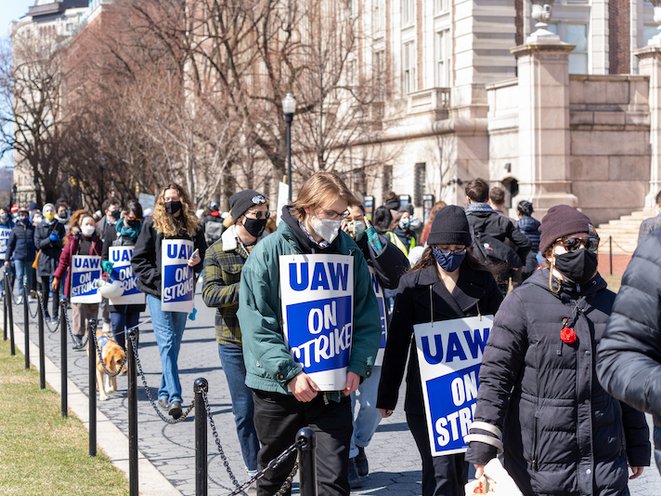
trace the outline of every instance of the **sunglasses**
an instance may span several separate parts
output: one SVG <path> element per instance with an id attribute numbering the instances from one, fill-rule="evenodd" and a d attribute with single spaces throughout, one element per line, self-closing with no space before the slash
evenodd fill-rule
<path id="1" fill-rule="evenodd" d="M 589 237 L 585 238 L 573 237 L 565 237 L 560 239 L 560 241 L 567 252 L 574 252 L 578 250 L 581 245 L 586 249 L 592 252 L 597 252 L 599 245 L 600 241 L 600 237 Z"/>
<path id="2" fill-rule="evenodd" d="M 248 212 L 245 214 L 251 214 L 249 215 L 254 216 L 254 219 L 259 220 L 263 218 L 268 219 L 270 218 L 270 212 L 268 211 L 265 212 L 261 211 L 257 211 L 255 212 Z"/>
<path id="3" fill-rule="evenodd" d="M 127 217 L 126 216 L 126 220 L 129 222 L 142 221 L 143 219 L 144 218 L 139 218 L 133 217 L 135 218 Z"/>
<path id="4" fill-rule="evenodd" d="M 433 246 L 432 248 L 436 249 L 445 253 L 450 254 L 462 255 L 466 253 L 467 252 L 467 248 L 466 247 L 459 249 L 443 249 L 442 247 L 438 246 Z"/>

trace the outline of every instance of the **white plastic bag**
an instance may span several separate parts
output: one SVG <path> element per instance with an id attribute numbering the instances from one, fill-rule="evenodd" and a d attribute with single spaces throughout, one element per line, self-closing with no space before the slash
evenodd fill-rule
<path id="1" fill-rule="evenodd" d="M 465 496 L 471 496 L 485 494 L 493 496 L 523 496 L 521 492 L 514 481 L 507 472 L 497 457 L 488 462 L 484 469 L 484 474 L 480 479 L 474 480 L 465 485 Z"/>

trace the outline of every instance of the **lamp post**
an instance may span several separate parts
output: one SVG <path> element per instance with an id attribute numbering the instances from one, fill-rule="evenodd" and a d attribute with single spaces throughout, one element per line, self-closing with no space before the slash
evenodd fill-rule
<path id="1" fill-rule="evenodd" d="M 282 107 L 287 127 L 287 152 L 288 168 L 287 172 L 288 194 L 288 200 L 292 201 L 292 167 L 291 132 L 292 123 L 296 108 L 296 100 L 291 93 L 287 93 L 282 101 Z"/>

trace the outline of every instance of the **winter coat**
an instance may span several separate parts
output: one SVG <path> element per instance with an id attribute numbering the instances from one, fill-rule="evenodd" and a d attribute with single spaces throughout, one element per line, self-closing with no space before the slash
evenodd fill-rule
<path id="1" fill-rule="evenodd" d="M 478 399 L 474 419 L 494 426 L 503 432 L 504 465 L 525 496 L 560 495 L 627 496 L 627 460 L 631 466 L 648 466 L 650 457 L 649 432 L 644 415 L 617 401 L 602 388 L 596 379 L 595 360 L 596 347 L 603 335 L 615 297 L 599 274 L 578 293 L 577 288 L 563 283 L 557 295 L 549 289 L 549 269 L 536 272 L 521 286 L 507 296 L 498 312 L 484 352 L 479 378 Z M 466 456 L 467 461 L 484 464 L 496 455 L 496 448 L 489 444 L 472 441 Z M 573 344 L 566 344 L 560 337 L 562 327 L 572 327 L 578 340 Z M 490 434 L 473 426 L 471 434 Z"/>
<path id="2" fill-rule="evenodd" d="M 377 408 L 394 410 L 398 402 L 398 397 L 408 358 L 408 367 L 406 375 L 407 388 L 404 408 L 407 413 L 424 415 L 424 405 L 417 350 L 413 333 L 413 325 L 432 322 L 431 296 L 433 304 L 433 321 L 440 321 L 471 316 L 493 314 L 497 311 L 502 300 L 502 296 L 493 277 L 489 272 L 475 270 L 465 265 L 460 268 L 460 273 L 455 290 L 450 294 L 438 275 L 436 264 L 405 274 L 400 280 L 388 333 L 378 393 Z"/>
<path id="3" fill-rule="evenodd" d="M 38 261 L 37 274 L 38 277 L 47 277 L 52 276 L 57 267 L 64 243 L 65 235 L 65 227 L 55 219 L 50 223 L 43 221 L 35 227 L 34 242 L 37 250 L 41 250 Z M 59 240 L 54 242 L 50 240 L 51 232 L 54 232 L 59 236 Z"/>
<path id="4" fill-rule="evenodd" d="M 163 234 L 157 231 L 153 224 L 153 217 L 147 217 L 144 222 L 134 248 L 134 252 L 132 260 L 132 267 L 137 279 L 137 286 L 142 292 L 161 298 L 161 243 L 164 238 Z M 171 239 L 187 239 L 194 241 L 194 249 L 199 250 L 200 259 L 204 260 L 207 245 L 204 238 L 204 232 L 201 226 L 193 236 L 185 233 L 174 237 Z M 199 263 L 192 268 L 197 275 L 203 270 L 203 263 Z"/>
<path id="5" fill-rule="evenodd" d="M 205 239 L 208 247 L 209 247 L 220 238 L 225 230 L 224 224 L 223 223 L 224 219 L 220 217 L 219 212 L 215 212 L 216 215 L 212 214 L 207 215 L 204 219 L 204 225 Z"/>
<path id="6" fill-rule="evenodd" d="M 341 231 L 336 239 L 325 250 L 313 243 L 285 207 L 282 212 L 282 220 L 276 232 L 257 244 L 243 267 L 240 284 L 238 317 L 243 336 L 243 350 L 246 369 L 246 386 L 258 390 L 288 394 L 287 383 L 302 370 L 302 366 L 294 359 L 285 342 L 282 326 L 279 268 L 279 256 L 284 255 L 314 253 L 353 255 L 354 269 L 352 346 L 348 370 L 364 377 L 370 377 L 378 349 L 381 333 L 380 314 L 365 259 L 355 242 L 345 233 Z M 325 393 L 328 399 L 340 402 L 343 392 Z"/>
<path id="7" fill-rule="evenodd" d="M 640 226 L 639 231 L 638 243 L 640 243 L 650 234 L 657 228 L 661 227 L 661 213 L 660 213 L 654 217 L 648 218 L 643 220 Z"/>
<path id="8" fill-rule="evenodd" d="M 531 252 L 535 253 L 539 251 L 539 247 L 541 235 L 539 228 L 541 224 L 538 220 L 530 216 L 522 216 L 518 221 L 517 226 L 519 230 L 526 236 L 530 244 Z"/>
<path id="9" fill-rule="evenodd" d="M 365 234 L 357 243 L 367 262 L 368 266 L 372 268 L 382 287 L 386 289 L 393 289 L 397 288 L 401 277 L 410 267 L 408 259 L 404 253 L 395 245 L 389 242 L 387 236 L 379 235 L 379 240 L 384 249 L 378 255 L 368 242 L 368 238 Z"/>
<path id="10" fill-rule="evenodd" d="M 36 252 L 34 241 L 34 227 L 29 221 L 25 223 L 17 222 L 12 230 L 7 244 L 6 261 L 15 260 L 20 260 L 24 262 L 32 263 L 34 259 Z"/>
<path id="11" fill-rule="evenodd" d="M 64 289 L 65 297 L 69 300 L 71 288 L 71 270 L 66 270 L 71 266 L 73 255 L 79 255 L 100 256 L 102 252 L 102 244 L 100 239 L 95 233 L 92 237 L 88 253 L 79 253 L 80 249 L 80 240 L 75 236 L 69 234 L 61 253 L 58 265 L 53 275 L 56 278 L 61 281 L 66 272 L 66 279 Z"/>
<path id="12" fill-rule="evenodd" d="M 527 253 L 530 251 L 530 244 L 526 235 L 516 228 L 512 221 L 507 216 L 500 214 L 492 209 L 478 209 L 474 210 L 469 207 L 466 211 L 467 218 L 471 227 L 475 233 L 486 234 L 495 238 L 502 242 L 509 243 L 516 252 L 522 262 L 525 262 Z"/>
<path id="13" fill-rule="evenodd" d="M 657 230 L 646 238 L 637 249 L 624 274 L 621 288 L 615 301 L 614 307 L 605 332 L 598 349 L 597 372 L 601 384 L 615 397 L 639 410 L 654 414 L 654 438 L 656 463 L 661 473 L 661 376 L 659 372 L 661 368 L 661 230 Z"/>
<path id="14" fill-rule="evenodd" d="M 115 225 L 109 223 L 105 231 L 105 238 L 102 245 L 102 261 L 109 261 L 109 255 L 110 247 L 115 246 L 134 246 L 135 242 L 128 237 L 122 236 L 118 236 Z M 109 311 L 124 314 L 128 312 L 144 312 L 146 308 L 146 304 L 122 305 L 115 305 L 109 304 Z"/>

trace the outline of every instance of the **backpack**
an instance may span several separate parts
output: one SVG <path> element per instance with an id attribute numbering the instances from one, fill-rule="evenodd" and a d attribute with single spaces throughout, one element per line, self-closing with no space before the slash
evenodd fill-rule
<path id="1" fill-rule="evenodd" d="M 205 233 L 205 238 L 207 246 L 211 246 L 214 242 L 221 238 L 224 228 L 223 224 L 224 223 L 220 222 L 211 221 L 206 223 L 204 227 Z"/>
<path id="2" fill-rule="evenodd" d="M 522 267 L 522 261 L 513 248 L 504 242 L 488 234 L 475 232 L 471 226 L 471 233 L 473 240 L 471 251 L 474 257 L 483 265 L 487 267 L 497 268 L 501 271 L 516 269 Z"/>

